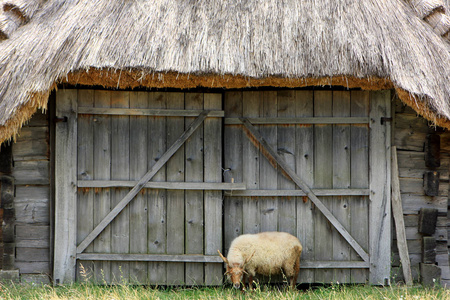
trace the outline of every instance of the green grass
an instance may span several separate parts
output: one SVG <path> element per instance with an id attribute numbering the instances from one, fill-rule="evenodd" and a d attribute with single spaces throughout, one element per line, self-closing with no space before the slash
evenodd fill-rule
<path id="1" fill-rule="evenodd" d="M 418 286 L 409 288 L 403 287 L 372 287 L 360 285 L 354 286 L 335 285 L 328 287 L 322 287 L 291 291 L 287 288 L 265 287 L 243 293 L 228 287 L 208 288 L 178 288 L 162 289 L 123 285 L 113 286 L 98 286 L 90 284 L 78 284 L 53 287 L 44 285 L 40 286 L 26 284 L 22 285 L 0 285 L 0 299 L 116 299 L 231 299 L 254 300 L 282 299 L 346 299 L 396 299 L 400 300 L 433 299 L 450 299 L 450 291 L 442 288 L 427 289 Z"/>

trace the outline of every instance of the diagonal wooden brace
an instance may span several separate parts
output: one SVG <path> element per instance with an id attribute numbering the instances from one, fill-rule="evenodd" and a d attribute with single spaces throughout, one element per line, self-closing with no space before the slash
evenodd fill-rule
<path id="1" fill-rule="evenodd" d="M 247 118 L 240 118 L 245 127 L 248 131 L 261 145 L 264 149 L 268 153 L 296 184 L 299 187 L 305 192 L 307 196 L 323 214 L 336 229 L 347 241 L 364 261 L 369 262 L 369 255 L 350 234 L 321 201 L 317 197 L 310 188 L 295 172 L 273 148 L 271 147 L 260 133 L 251 123 Z"/>
<path id="2" fill-rule="evenodd" d="M 131 190 L 110 212 L 78 246 L 76 252 L 81 254 L 90 244 L 110 223 L 126 206 L 145 186 L 175 153 L 193 133 L 204 121 L 210 112 L 211 111 L 203 111 L 189 126 L 183 133 L 161 157 L 155 164 L 139 181 Z"/>

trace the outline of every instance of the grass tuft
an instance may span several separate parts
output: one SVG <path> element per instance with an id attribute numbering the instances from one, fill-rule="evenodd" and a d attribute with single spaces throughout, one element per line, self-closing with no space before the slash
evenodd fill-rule
<path id="1" fill-rule="evenodd" d="M 315 287 L 304 290 L 292 290 L 287 287 L 259 286 L 254 290 L 243 292 L 228 287 L 176 288 L 150 288 L 142 286 L 123 285 L 105 286 L 85 282 L 69 285 L 62 285 L 54 287 L 46 285 L 20 284 L 0 285 L 0 299 L 48 299 L 52 300 L 63 299 L 105 299 L 109 300 L 128 299 L 134 300 L 147 299 L 199 299 L 203 300 L 216 299 L 232 300 L 236 299 L 243 300 L 259 300 L 278 299 L 282 300 L 305 299 L 321 300 L 326 299 L 340 299 L 344 300 L 361 299 L 371 300 L 376 299 L 386 300 L 387 299 L 408 300 L 431 299 L 450 299 L 450 290 L 442 288 L 425 288 L 418 286 L 408 288 L 403 286 L 378 287 L 359 285 L 333 285 L 325 287 Z"/>

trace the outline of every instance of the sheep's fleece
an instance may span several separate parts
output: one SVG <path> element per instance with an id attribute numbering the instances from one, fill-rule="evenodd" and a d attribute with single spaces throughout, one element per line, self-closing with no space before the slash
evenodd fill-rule
<path id="1" fill-rule="evenodd" d="M 238 237 L 232 241 L 227 258 L 230 265 L 239 264 L 241 267 L 249 256 L 251 258 L 244 267 L 250 275 L 255 276 L 256 273 L 264 275 L 268 275 L 280 273 L 281 269 L 285 270 L 287 276 L 292 276 L 292 273 L 296 259 L 299 258 L 302 250 L 301 244 L 297 237 L 284 232 L 264 232 L 256 234 L 245 234 Z"/>

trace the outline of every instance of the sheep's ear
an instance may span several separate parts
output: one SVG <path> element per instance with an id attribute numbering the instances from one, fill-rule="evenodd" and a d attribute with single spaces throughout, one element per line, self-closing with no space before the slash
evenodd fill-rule
<path id="1" fill-rule="evenodd" d="M 253 253 L 248 257 L 246 259 L 244 263 L 245 266 L 250 260 L 251 260 L 254 255 L 256 251 L 257 250 L 253 251 Z"/>
<path id="2" fill-rule="evenodd" d="M 217 250 L 218 253 L 224 262 L 228 265 L 228 261 L 226 257 L 223 256 L 219 250 Z"/>

